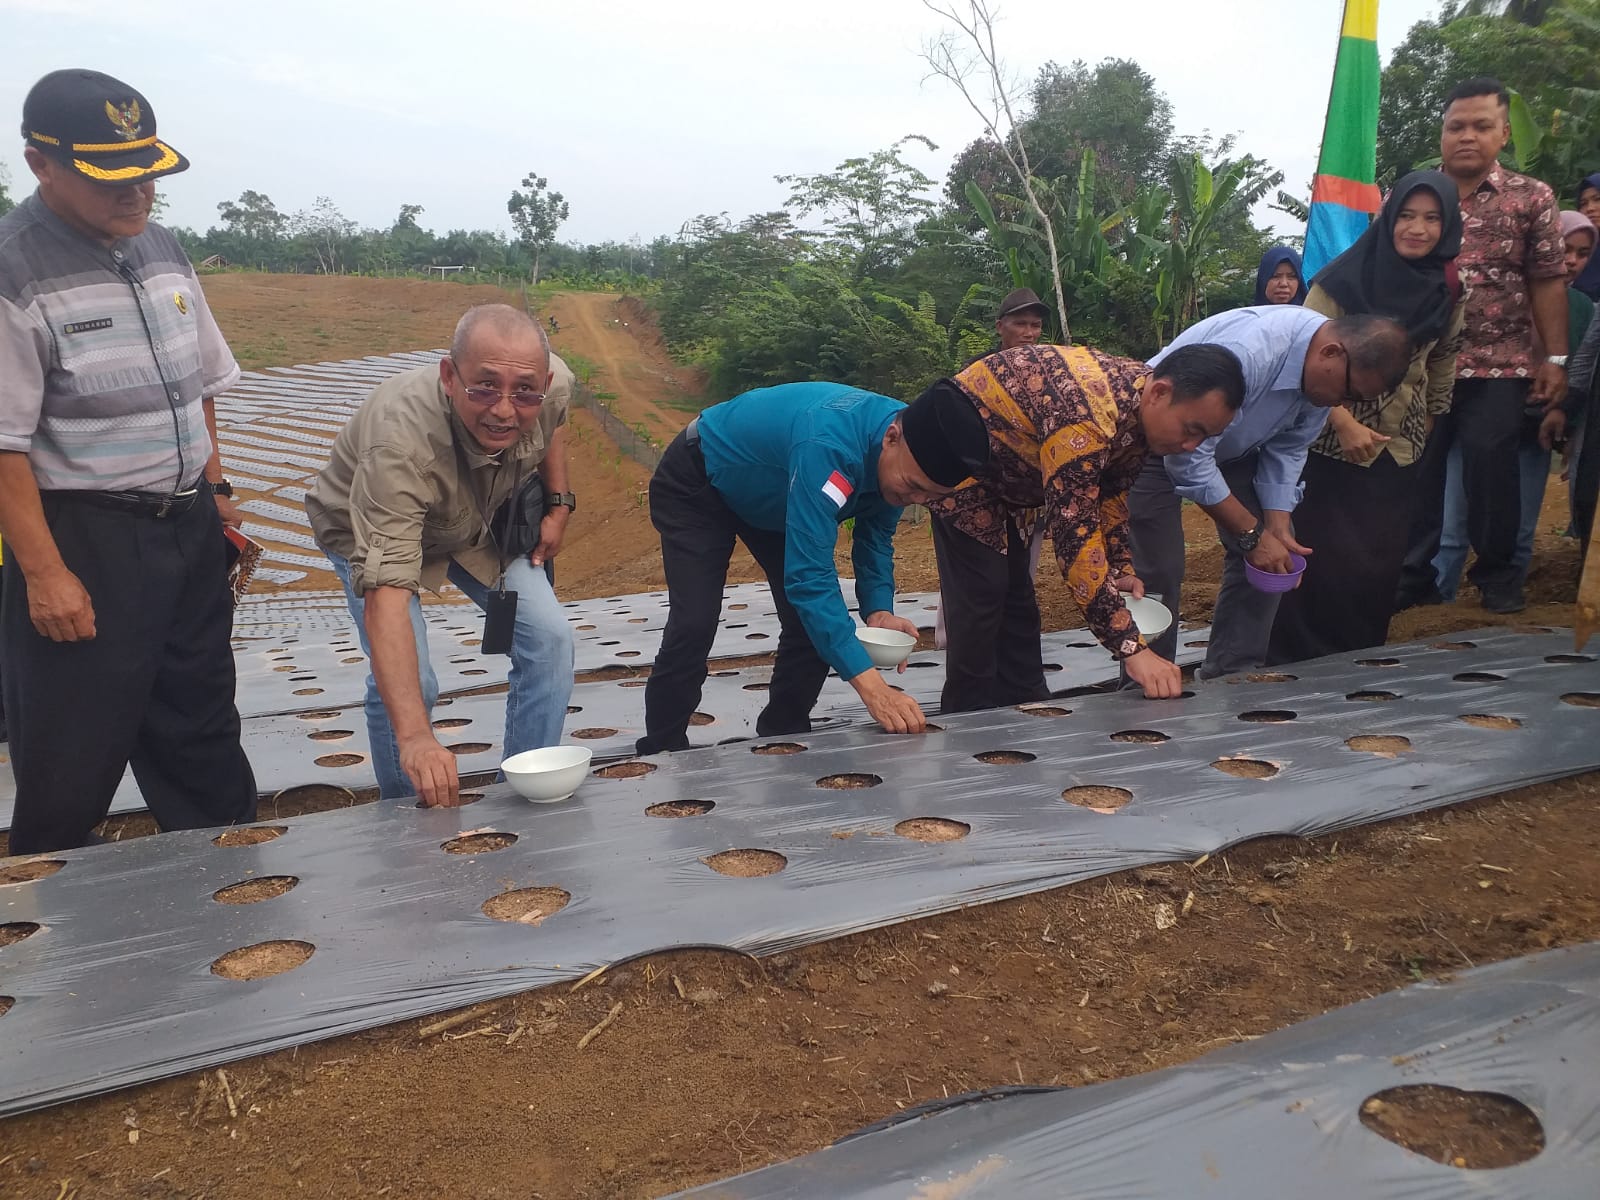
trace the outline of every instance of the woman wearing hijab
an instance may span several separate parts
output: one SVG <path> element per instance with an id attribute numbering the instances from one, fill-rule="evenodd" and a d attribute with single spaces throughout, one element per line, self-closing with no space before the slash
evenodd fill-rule
<path id="1" fill-rule="evenodd" d="M 1591 223 L 1600 229 L 1600 171 L 1587 177 L 1577 186 L 1576 207 L 1578 213 L 1588 218 Z M 1600 258 L 1591 257 L 1575 279 L 1569 281 L 1569 286 L 1581 292 L 1591 300 L 1600 301 Z"/>
<path id="2" fill-rule="evenodd" d="M 1289 247 L 1277 246 L 1268 250 L 1263 256 L 1258 267 L 1254 302 L 1256 306 L 1283 304 L 1301 305 L 1306 301 L 1307 291 L 1303 278 L 1301 254 Z"/>
<path id="3" fill-rule="evenodd" d="M 1270 640 L 1268 663 L 1286 663 L 1385 643 L 1421 478 L 1418 464 L 1435 418 L 1449 411 L 1464 320 L 1464 294 L 1454 271 L 1463 231 L 1456 184 L 1439 171 L 1421 171 L 1403 177 L 1390 194 L 1377 219 L 1353 245 L 1317 275 L 1305 306 L 1333 317 L 1360 313 L 1387 316 L 1404 324 L 1415 348 L 1409 370 L 1398 388 L 1379 398 L 1332 409 L 1327 429 L 1312 446 L 1303 475 L 1304 498 L 1295 513 L 1296 537 L 1318 548 L 1298 589 L 1283 596 Z"/>

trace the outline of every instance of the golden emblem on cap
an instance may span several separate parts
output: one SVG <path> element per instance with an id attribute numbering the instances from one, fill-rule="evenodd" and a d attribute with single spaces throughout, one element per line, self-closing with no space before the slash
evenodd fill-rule
<path id="1" fill-rule="evenodd" d="M 105 104 L 106 113 L 116 132 L 125 140 L 131 141 L 138 138 L 141 132 L 142 110 L 137 98 L 118 106 L 109 100 Z"/>
<path id="2" fill-rule="evenodd" d="M 182 292 L 174 292 L 174 302 L 180 314 L 188 315 L 188 303 Z"/>

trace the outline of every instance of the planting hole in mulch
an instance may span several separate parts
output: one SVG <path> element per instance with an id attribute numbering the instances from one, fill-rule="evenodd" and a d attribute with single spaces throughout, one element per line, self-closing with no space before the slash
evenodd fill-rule
<path id="1" fill-rule="evenodd" d="M 691 726 L 705 726 L 714 722 L 715 718 L 710 714 L 697 711 L 691 714 L 688 723 Z"/>
<path id="2" fill-rule="evenodd" d="M 625 688 L 637 688 L 647 686 L 648 680 L 642 679 L 636 679 L 634 680 L 624 680 L 619 682 L 618 686 Z"/>
<path id="3" fill-rule="evenodd" d="M 458 756 L 470 755 L 485 752 L 492 748 L 492 743 L 470 742 L 447 745 L 446 749 Z"/>
<path id="4" fill-rule="evenodd" d="M 289 831 L 286 827 L 268 826 L 252 826 L 230 829 L 212 840 L 217 847 L 230 848 L 258 845 L 274 840 Z"/>
<path id="5" fill-rule="evenodd" d="M 1561 698 L 1562 702 L 1573 706 L 1589 708 L 1600 708 L 1600 693 L 1586 692 L 1565 693 Z"/>
<path id="6" fill-rule="evenodd" d="M 751 753 L 759 755 L 788 755 L 797 754 L 805 751 L 807 747 L 801 743 L 791 742 L 774 742 L 751 747 Z"/>
<path id="7" fill-rule="evenodd" d="M 0 996 L 0 1016 L 5 1015 L 14 1006 L 15 1002 L 14 997 L 6 996 Z"/>
<path id="8" fill-rule="evenodd" d="M 1347 739 L 1346 744 L 1350 749 L 1391 758 L 1412 748 L 1412 743 L 1408 738 L 1396 735 L 1357 735 Z"/>
<path id="9" fill-rule="evenodd" d="M 465 718 L 444 718 L 432 722 L 432 727 L 437 730 L 447 730 L 465 727 L 471 723 L 471 719 Z"/>
<path id="10" fill-rule="evenodd" d="M 1590 663 L 1595 661 L 1593 656 L 1578 654 L 1557 654 L 1544 657 L 1544 662 L 1551 664 L 1577 664 Z"/>
<path id="11" fill-rule="evenodd" d="M 1071 710 L 1056 706 L 1044 705 L 1024 705 L 1016 707 L 1016 711 L 1027 715 L 1039 717 L 1063 717 L 1071 714 Z"/>
<path id="12" fill-rule="evenodd" d="M 37 932 L 41 927 L 38 923 L 30 922 L 13 922 L 0 924 L 0 947 L 8 946 L 23 940 Z"/>
<path id="13" fill-rule="evenodd" d="M 1467 683 L 1486 683 L 1501 682 L 1505 680 L 1505 676 L 1488 672 L 1466 672 L 1453 675 L 1453 681 Z"/>
<path id="14" fill-rule="evenodd" d="M 1266 761 L 1247 758 L 1221 758 L 1210 764 L 1216 769 L 1231 776 L 1242 779 L 1261 780 L 1272 778 L 1278 774 L 1280 769 L 1277 765 Z"/>
<path id="15" fill-rule="evenodd" d="M 25 883 L 48 877 L 60 871 L 66 864 L 59 860 L 37 859 L 7 865 L 0 862 L 0 886 Z"/>
<path id="16" fill-rule="evenodd" d="M 1397 658 L 1388 657 L 1390 658 L 1374 658 L 1360 659 L 1356 660 L 1356 665 L 1375 667 L 1386 667 L 1397 666 L 1401 664 L 1401 660 Z"/>
<path id="17" fill-rule="evenodd" d="M 1062 792 L 1062 798 L 1073 805 L 1103 814 L 1114 813 L 1132 800 L 1133 794 L 1126 789 L 1102 785 L 1085 785 L 1068 788 Z"/>
<path id="18" fill-rule="evenodd" d="M 998 750 L 978 753 L 973 756 L 976 760 L 989 765 L 1018 765 L 1036 761 L 1037 755 L 1028 752 L 1004 750 Z"/>
<path id="19" fill-rule="evenodd" d="M 762 849 L 732 849 L 705 857 L 700 861 L 718 873 L 739 878 L 751 878 L 772 875 L 782 871 L 787 864 L 787 859 L 782 854 Z"/>
<path id="20" fill-rule="evenodd" d="M 310 740 L 321 741 L 338 741 L 353 736 L 353 731 L 337 729 L 311 731 L 307 736 Z"/>
<path id="21" fill-rule="evenodd" d="M 1444 641 L 1432 644 L 1431 648 L 1439 650 L 1452 651 L 1465 651 L 1477 648 L 1477 644 L 1469 641 Z"/>
<path id="22" fill-rule="evenodd" d="M 566 711 L 568 715 L 576 714 L 584 710 L 579 706 L 569 705 Z"/>
<path id="23" fill-rule="evenodd" d="M 1490 1092 L 1471 1092 L 1438 1085 L 1408 1085 L 1385 1090 L 1364 1101 L 1359 1116 L 1364 1127 L 1402 1148 L 1446 1166 L 1474 1170 L 1506 1168 L 1534 1159 L 1546 1146 L 1545 1134 L 1536 1114 L 1524 1104 L 1508 1096 Z"/>
<path id="24" fill-rule="evenodd" d="M 294 940 L 277 940 L 259 943 L 233 950 L 219 957 L 210 966 L 211 973 L 227 979 L 239 981 L 256 980 L 281 974 L 294 969 L 310 959 L 316 949 L 311 943 Z"/>
<path id="25" fill-rule="evenodd" d="M 1283 723 L 1293 721 L 1297 718 L 1297 713 L 1290 710 L 1250 710 L 1238 715 L 1238 720 L 1255 723 Z"/>
<path id="26" fill-rule="evenodd" d="M 1209 639 L 1206 639 L 1185 641 L 1184 646 L 1187 648 L 1207 648 L 1209 645 Z"/>
<path id="27" fill-rule="evenodd" d="M 484 831 L 461 836 L 441 844 L 441 849 L 448 853 L 466 855 L 491 852 L 506 848 L 518 842 L 518 836 L 510 833 Z"/>
<path id="28" fill-rule="evenodd" d="M 1512 730 L 1521 728 L 1523 723 L 1520 719 L 1501 715 L 1483 714 L 1467 714 L 1458 718 L 1463 722 L 1478 728 L 1498 730 Z"/>
<path id="29" fill-rule="evenodd" d="M 715 809 L 715 802 L 711 801 L 690 799 L 664 802 L 651 805 L 645 811 L 648 816 L 660 818 L 680 818 L 704 815 Z"/>
<path id="30" fill-rule="evenodd" d="M 566 906 L 571 898 L 567 891 L 554 887 L 535 887 L 506 891 L 492 897 L 483 904 L 481 911 L 493 919 L 532 926 L 536 926 Z"/>
<path id="31" fill-rule="evenodd" d="M 255 903 L 277 897 L 293 889 L 300 882 L 296 876 L 265 876 L 221 888 L 213 894 L 213 899 L 219 903 L 240 905 Z"/>
<path id="32" fill-rule="evenodd" d="M 293 695 L 300 696 L 309 696 L 322 694 L 324 689 L 318 688 L 304 688 L 293 691 Z"/>
<path id="33" fill-rule="evenodd" d="M 613 728 L 597 727 L 587 727 L 572 731 L 571 736 L 577 739 L 591 740 L 608 738 L 616 735 L 619 731 Z"/>
<path id="34" fill-rule="evenodd" d="M 321 710 L 323 711 L 311 711 L 295 714 L 299 719 L 307 721 L 330 719 L 340 715 L 337 711 Z"/>
<path id="35" fill-rule="evenodd" d="M 627 761 L 603 767 L 593 772 L 595 776 L 608 779 L 626 779 L 637 778 L 650 773 L 658 769 L 655 764 L 638 761 Z"/>
<path id="36" fill-rule="evenodd" d="M 359 754 L 347 752 L 339 753 L 321 756 L 314 760 L 316 765 L 329 768 L 337 768 L 357 765 L 364 760 L 364 756 Z"/>
<path id="37" fill-rule="evenodd" d="M 822 777 L 816 781 L 816 786 L 834 790 L 863 789 L 878 786 L 883 782 L 882 777 L 869 773 L 842 773 Z"/>
<path id="38" fill-rule="evenodd" d="M 1368 702 L 1377 703 L 1394 701 L 1401 698 L 1399 694 L 1381 690 L 1362 690 L 1347 694 L 1346 700 L 1356 702 Z"/>
<path id="39" fill-rule="evenodd" d="M 742 690 L 751 691 L 768 691 L 770 686 L 768 683 L 754 683 L 743 685 Z"/>
<path id="40" fill-rule="evenodd" d="M 1115 732 L 1110 735 L 1110 740 L 1121 743 L 1146 744 L 1152 745 L 1165 743 L 1171 740 L 1169 736 L 1158 731 L 1143 729 L 1133 729 Z"/>
<path id="41" fill-rule="evenodd" d="M 963 822 L 941 818 L 918 817 L 901 821 L 895 825 L 894 832 L 899 836 L 919 842 L 932 843 L 956 841 L 966 837 L 970 832 L 971 826 Z"/>
<path id="42" fill-rule="evenodd" d="M 1283 683 L 1296 681 L 1298 677 L 1291 674 L 1272 672 L 1249 673 L 1245 677 L 1246 681 L 1253 683 Z"/>

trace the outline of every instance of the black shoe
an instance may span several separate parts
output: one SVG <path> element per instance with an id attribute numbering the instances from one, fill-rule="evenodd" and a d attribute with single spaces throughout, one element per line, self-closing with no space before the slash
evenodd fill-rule
<path id="1" fill-rule="evenodd" d="M 1441 606 L 1447 603 L 1438 589 L 1434 587 L 1425 592 L 1420 593 L 1402 592 L 1396 596 L 1394 612 L 1398 613 L 1412 607 L 1425 606 Z"/>
<path id="2" fill-rule="evenodd" d="M 1508 615 L 1523 612 L 1526 606 L 1523 591 L 1520 588 L 1482 592 L 1481 605 L 1484 610 L 1495 614 Z"/>

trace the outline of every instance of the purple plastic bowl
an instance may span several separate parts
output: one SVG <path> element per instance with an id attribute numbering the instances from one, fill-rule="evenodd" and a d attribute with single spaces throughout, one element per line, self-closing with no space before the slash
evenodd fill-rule
<path id="1" fill-rule="evenodd" d="M 1268 593 L 1279 593 L 1291 590 L 1299 583 L 1306 566 L 1306 559 L 1302 556 L 1291 553 L 1290 557 L 1294 567 L 1292 572 L 1284 574 L 1273 573 L 1261 570 L 1246 561 L 1245 568 L 1248 581 L 1258 590 Z"/>

